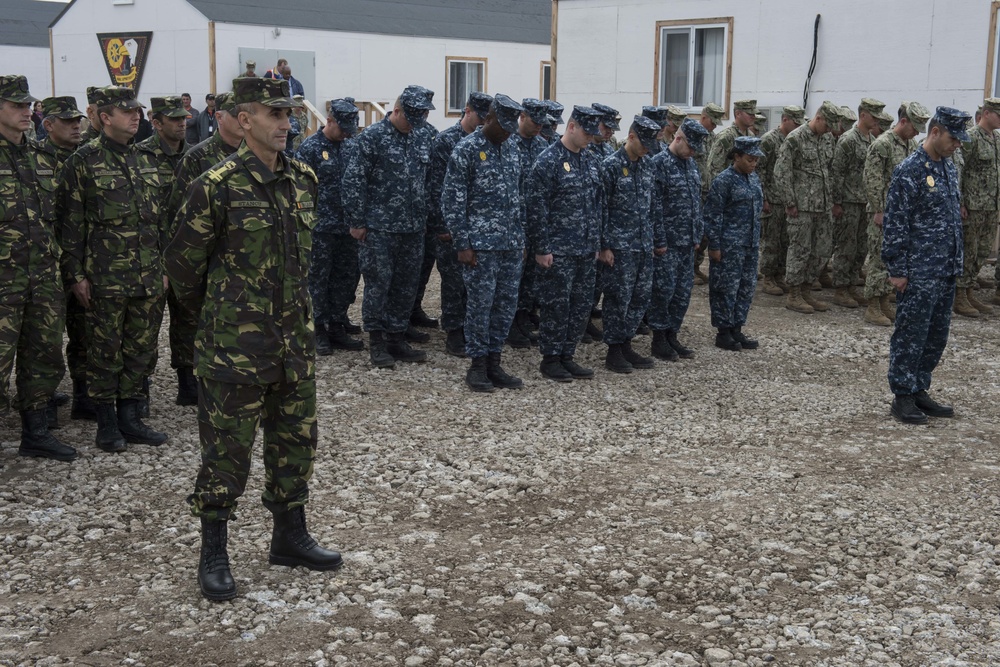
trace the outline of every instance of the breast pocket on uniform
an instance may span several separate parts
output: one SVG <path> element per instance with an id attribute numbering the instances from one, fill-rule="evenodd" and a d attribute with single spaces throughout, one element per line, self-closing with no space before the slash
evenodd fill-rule
<path id="1" fill-rule="evenodd" d="M 18 202 L 20 195 L 16 182 L 9 176 L 0 176 L 0 208 L 0 221 L 8 221 L 13 220 L 17 213 L 18 206 Z"/>
<path id="2" fill-rule="evenodd" d="M 273 267 L 276 263 L 275 254 L 276 250 L 274 235 L 274 212 L 269 208 L 247 207 L 236 207 L 228 212 L 228 253 L 227 262 L 236 268 L 246 271 L 261 271 Z M 230 204 L 237 206 L 237 201 Z"/>

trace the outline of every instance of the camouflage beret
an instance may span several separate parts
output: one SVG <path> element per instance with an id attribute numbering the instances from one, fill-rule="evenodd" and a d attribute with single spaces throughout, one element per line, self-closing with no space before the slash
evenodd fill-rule
<path id="1" fill-rule="evenodd" d="M 987 109 L 994 112 L 1000 113 L 1000 98 L 988 98 L 985 99 L 981 108 L 983 109 Z"/>
<path id="2" fill-rule="evenodd" d="M 24 75 L 6 75 L 0 77 L 0 100 L 21 104 L 26 103 L 32 103 L 39 100 L 30 95 L 27 79 Z"/>
<path id="3" fill-rule="evenodd" d="M 718 123 L 725 117 L 725 110 L 720 106 L 714 103 L 709 103 L 703 107 L 703 113 L 711 118 L 714 122 Z"/>
<path id="4" fill-rule="evenodd" d="M 788 105 L 783 107 L 782 114 L 793 120 L 796 125 L 801 125 L 805 120 L 805 110 L 801 107 L 797 105 Z"/>
<path id="5" fill-rule="evenodd" d="M 184 118 L 188 116 L 188 112 L 183 106 L 182 99 L 178 96 L 167 96 L 163 97 L 155 97 L 151 98 L 151 109 L 154 114 L 162 114 L 168 117 L 175 118 Z"/>
<path id="6" fill-rule="evenodd" d="M 42 100 L 43 116 L 70 120 L 84 117 L 86 115 L 79 111 L 75 98 L 71 96 L 65 96 L 61 97 L 49 97 Z"/>
<path id="7" fill-rule="evenodd" d="M 233 93 L 230 91 L 226 91 L 221 93 L 217 93 L 215 99 L 217 111 L 223 111 L 230 113 L 234 111 L 235 107 L 235 103 Z"/>
<path id="8" fill-rule="evenodd" d="M 233 96 L 235 105 L 257 102 L 269 107 L 284 108 L 295 108 L 303 105 L 292 98 L 288 80 L 256 77 L 240 77 L 233 80 Z"/>
<path id="9" fill-rule="evenodd" d="M 860 103 L 859 106 L 860 111 L 864 111 L 874 115 L 884 110 L 885 104 L 877 99 L 871 98 L 863 98 Z"/>
<path id="10" fill-rule="evenodd" d="M 95 93 L 94 98 L 94 104 L 99 107 L 112 106 L 126 110 L 145 108 L 136 98 L 135 91 L 131 88 L 120 86 L 109 86 L 98 89 Z"/>
<path id="11" fill-rule="evenodd" d="M 931 115 L 927 108 L 917 102 L 905 102 L 905 115 L 916 130 L 921 133 L 926 132 L 926 127 Z"/>
<path id="12" fill-rule="evenodd" d="M 407 107 L 423 111 L 435 110 L 435 107 L 432 102 L 434 92 L 422 86 L 416 85 L 409 85 L 404 90 L 400 97 L 401 104 Z"/>
<path id="13" fill-rule="evenodd" d="M 734 110 L 740 110 L 751 114 L 755 114 L 757 110 L 757 101 L 754 99 L 746 99 L 744 100 L 739 100 L 734 102 L 733 105 Z"/>

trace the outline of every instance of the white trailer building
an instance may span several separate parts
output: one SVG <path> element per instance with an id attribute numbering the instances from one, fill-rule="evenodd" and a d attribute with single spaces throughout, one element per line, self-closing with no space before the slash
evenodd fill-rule
<path id="1" fill-rule="evenodd" d="M 0 0 L 0 60 L 4 65 L 0 74 L 18 74 L 27 76 L 32 95 L 40 99 L 52 95 L 48 26 L 63 7 L 59 4 L 34 0 Z"/>

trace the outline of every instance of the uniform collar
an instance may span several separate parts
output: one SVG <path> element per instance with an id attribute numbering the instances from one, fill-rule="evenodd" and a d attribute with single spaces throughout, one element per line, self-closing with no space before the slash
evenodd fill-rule
<path id="1" fill-rule="evenodd" d="M 129 146 L 125 144 L 121 144 L 109 138 L 105 133 L 100 133 L 99 140 L 103 146 L 116 152 L 123 154 L 127 154 L 129 151 Z"/>
<path id="2" fill-rule="evenodd" d="M 252 152 L 244 141 L 237 152 L 238 155 L 247 169 L 256 181 L 261 184 L 267 184 L 284 177 L 287 170 L 287 158 L 283 153 L 279 152 L 277 169 L 273 172 L 261 162 L 261 160 Z"/>

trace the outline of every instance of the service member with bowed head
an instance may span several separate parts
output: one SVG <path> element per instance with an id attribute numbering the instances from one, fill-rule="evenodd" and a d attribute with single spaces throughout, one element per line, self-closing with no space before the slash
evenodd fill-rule
<path id="1" fill-rule="evenodd" d="M 957 171 L 951 157 L 963 141 L 970 141 L 966 128 L 971 115 L 949 107 L 938 107 L 929 125 L 922 146 L 906 158 L 895 170 L 889 188 L 883 219 L 882 257 L 892 285 L 897 291 L 897 307 L 895 327 L 890 343 L 888 381 L 894 397 L 890 413 L 904 423 L 924 424 L 928 417 L 951 417 L 955 413 L 950 406 L 937 403 L 928 394 L 932 374 L 946 346 L 957 279 L 963 272 L 963 234 L 960 208 L 961 196 Z"/>
<path id="2" fill-rule="evenodd" d="M 760 147 L 761 139 L 756 137 L 736 137 L 731 157 L 732 164 L 713 181 L 705 208 L 705 223 L 710 263 L 709 292 L 712 326 L 718 329 L 715 345 L 725 350 L 757 349 L 757 341 L 747 338 L 742 332 L 752 301 L 756 286 L 761 230 L 761 216 L 764 201 L 761 183 L 755 171 L 758 161 L 764 154 Z"/>
<path id="3" fill-rule="evenodd" d="M 380 122 L 366 129 L 357 139 L 357 148 L 344 173 L 342 199 L 352 236 L 359 241 L 359 264 L 364 280 L 362 309 L 363 327 L 369 334 L 369 351 L 372 365 L 378 368 L 394 368 L 396 361 L 421 362 L 426 361 L 426 352 L 411 348 L 405 338 L 419 286 L 428 213 L 426 190 L 426 182 L 433 136 L 425 130 L 428 113 L 435 108 L 432 102 L 433 92 L 421 86 L 411 85 L 405 88 L 390 113 Z"/>
<path id="4" fill-rule="evenodd" d="M 237 117 L 246 137 L 239 151 L 194 180 L 177 218 L 177 233 L 166 250 L 165 262 L 172 286 L 181 301 L 204 302 L 196 345 L 196 373 L 199 383 L 199 428 L 202 462 L 193 493 L 188 498 L 193 514 L 201 519 L 202 542 L 197 581 L 205 598 L 225 601 L 238 594 L 227 560 L 227 526 L 244 491 L 251 466 L 251 453 L 258 427 L 263 431 L 265 476 L 264 505 L 274 514 L 269 563 L 328 571 L 342 566 L 341 554 L 321 548 L 307 531 L 304 512 L 317 444 L 315 361 L 315 342 L 308 285 L 311 236 L 316 216 L 317 178 L 308 166 L 284 155 L 293 101 L 287 80 L 239 77 L 232 82 Z"/>
<path id="5" fill-rule="evenodd" d="M 662 254 L 666 251 L 661 219 L 657 219 L 656 234 L 651 210 L 655 176 L 653 165 L 648 153 L 655 148 L 660 126 L 645 116 L 635 116 L 624 145 L 601 164 L 601 177 L 606 196 L 602 227 L 600 260 L 604 265 L 603 340 L 608 345 L 605 366 L 614 372 L 629 373 L 635 368 L 653 368 L 653 360 L 640 355 L 632 349 L 631 342 L 649 305 L 653 275 L 653 253 Z"/>
<path id="6" fill-rule="evenodd" d="M 465 353 L 471 360 L 465 383 L 475 392 L 492 392 L 496 388 L 521 388 L 523 381 L 506 373 L 501 365 L 502 346 L 510 330 L 517 304 L 524 249 L 524 207 L 520 192 L 520 160 L 516 146 L 507 139 L 518 130 L 518 118 L 525 109 L 507 95 L 497 94 L 490 107 L 485 124 L 458 143 L 450 157 L 441 198 L 442 216 L 463 271 L 468 300 L 464 321 Z"/>
<path id="7" fill-rule="evenodd" d="M 642 106 L 641 114 L 657 123 L 660 128 L 660 131 L 657 136 L 657 144 L 655 150 L 650 151 L 650 156 L 653 157 L 666 147 L 663 143 L 664 133 L 669 122 L 667 107 L 648 106 Z"/>
<path id="8" fill-rule="evenodd" d="M 557 130 L 559 125 L 564 124 L 563 113 L 565 109 L 564 105 L 553 100 L 545 100 L 544 103 L 547 109 L 548 116 L 548 120 L 542 127 L 541 134 L 550 144 L 558 142 L 562 137 Z"/>
<path id="9" fill-rule="evenodd" d="M 543 376 L 561 382 L 591 378 L 594 370 L 580 366 L 573 359 L 591 311 L 595 281 L 595 256 L 599 250 L 604 191 L 600 181 L 598 160 L 585 148 L 599 131 L 600 113 L 589 107 L 575 106 L 564 135 L 539 156 L 528 179 L 527 218 L 527 233 L 538 269 L 536 276 L 537 294 L 540 306 L 539 348 L 543 356 L 540 369 Z"/>

